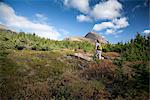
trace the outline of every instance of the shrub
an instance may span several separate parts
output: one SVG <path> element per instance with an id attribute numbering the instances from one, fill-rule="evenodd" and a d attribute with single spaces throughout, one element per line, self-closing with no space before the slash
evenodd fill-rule
<path id="1" fill-rule="evenodd" d="M 15 48 L 19 50 L 22 50 L 26 48 L 25 46 L 20 45 L 16 45 Z"/>

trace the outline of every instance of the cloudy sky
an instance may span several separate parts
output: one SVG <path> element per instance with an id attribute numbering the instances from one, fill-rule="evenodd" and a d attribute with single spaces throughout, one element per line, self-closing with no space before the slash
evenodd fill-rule
<path id="1" fill-rule="evenodd" d="M 33 33 L 33 32 L 42 37 L 53 39 L 57 39 L 59 40 L 69 36 L 84 36 L 87 32 L 92 31 L 94 31 L 103 36 L 109 41 L 112 43 L 123 42 L 125 42 L 134 37 L 137 32 L 139 32 L 142 34 L 149 34 L 150 32 L 149 17 L 150 19 L 149 10 L 149 1 L 147 0 L 0 0 L 0 24 L 1 24 L 5 25 L 14 30 L 19 31 L 23 31 Z"/>

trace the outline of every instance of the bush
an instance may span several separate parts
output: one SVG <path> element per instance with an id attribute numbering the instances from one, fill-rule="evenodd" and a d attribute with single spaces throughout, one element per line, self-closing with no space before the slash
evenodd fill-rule
<path id="1" fill-rule="evenodd" d="M 146 61 L 150 60 L 150 35 L 146 36 L 143 36 L 138 33 L 137 34 L 135 38 L 136 39 L 132 39 L 128 42 L 123 44 L 124 43 L 118 43 L 114 45 L 109 44 L 104 46 L 103 51 L 106 52 L 116 52 L 121 53 L 122 57 L 126 59 L 128 61 L 137 61 L 139 60 Z"/>
<path id="2" fill-rule="evenodd" d="M 25 46 L 20 45 L 16 45 L 15 48 L 19 50 L 22 50 L 26 48 Z"/>
<path id="3" fill-rule="evenodd" d="M 150 75 L 149 77 L 150 71 L 149 73 L 148 64 L 147 66 L 144 62 L 143 64 L 139 64 L 133 65 L 134 71 L 135 71 L 135 75 L 133 76 L 136 88 L 137 89 L 142 89 L 148 92 L 149 92 L 149 83 Z"/>

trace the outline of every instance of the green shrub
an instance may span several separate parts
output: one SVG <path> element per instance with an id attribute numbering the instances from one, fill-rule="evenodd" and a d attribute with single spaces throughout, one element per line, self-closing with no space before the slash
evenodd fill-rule
<path id="1" fill-rule="evenodd" d="M 24 32 L 20 32 L 19 34 L 14 33 L 5 31 L 0 31 L 0 42 L 4 44 L 1 45 L 1 48 L 12 49 L 16 48 L 16 49 L 20 50 L 25 48 L 26 46 L 26 49 L 37 50 L 43 51 L 47 51 L 55 49 L 62 49 L 66 48 L 71 49 L 82 49 L 86 52 L 90 52 L 92 51 L 94 46 L 90 43 L 86 41 L 79 42 L 75 41 L 61 41 L 51 40 L 43 38 L 41 38 L 35 35 L 29 34 L 25 34 Z"/>
<path id="2" fill-rule="evenodd" d="M 149 83 L 150 75 L 149 77 L 150 71 L 149 73 L 148 64 L 147 66 L 144 62 L 143 64 L 137 64 L 133 66 L 135 73 L 133 77 L 134 79 L 135 85 L 137 89 L 142 89 L 148 92 L 149 90 Z"/>

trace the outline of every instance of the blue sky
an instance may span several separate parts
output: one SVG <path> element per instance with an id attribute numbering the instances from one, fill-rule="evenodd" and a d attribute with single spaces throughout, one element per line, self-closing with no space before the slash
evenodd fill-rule
<path id="1" fill-rule="evenodd" d="M 38 35 L 42 37 L 54 39 L 62 39 L 66 37 L 73 36 L 85 36 L 87 32 L 94 31 L 103 36 L 110 42 L 113 43 L 122 42 L 120 41 L 125 42 L 134 37 L 136 33 L 136 32 L 140 32 L 142 34 L 149 34 L 150 32 L 149 17 L 150 19 L 149 12 L 149 1 L 147 0 L 1 0 L 0 5 L 0 23 L 5 25 L 14 30 L 19 31 L 31 32 L 31 33 L 35 32 Z"/>

